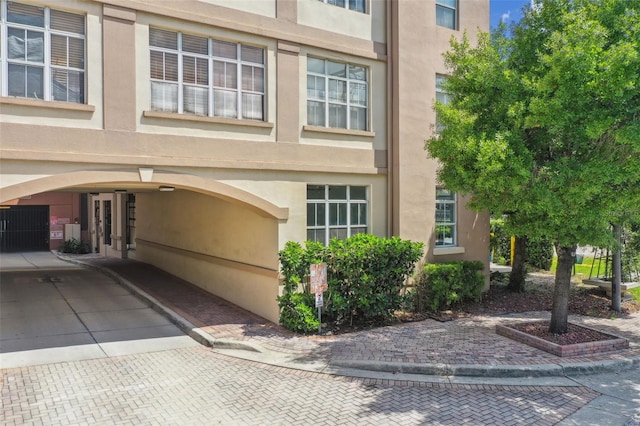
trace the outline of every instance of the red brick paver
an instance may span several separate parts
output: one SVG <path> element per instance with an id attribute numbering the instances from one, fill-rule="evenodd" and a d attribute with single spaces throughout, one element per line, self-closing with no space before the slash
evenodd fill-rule
<path id="1" fill-rule="evenodd" d="M 495 334 L 495 327 L 497 323 L 549 318 L 549 312 L 538 312 L 498 316 L 479 316 L 447 322 L 429 320 L 334 336 L 305 336 L 294 335 L 281 327 L 150 265 L 134 261 L 104 258 L 92 258 L 89 262 L 110 269 L 131 282 L 214 337 L 256 342 L 266 349 L 328 360 L 347 360 L 459 365 L 502 365 L 506 366 L 564 364 L 626 359 L 640 356 L 640 314 L 614 320 L 597 318 L 571 316 L 570 321 L 629 339 L 630 349 L 596 355 L 573 357 L 560 357 Z"/>
<path id="2" fill-rule="evenodd" d="M 398 424 L 403 425 L 433 424 L 448 425 L 470 424 L 477 425 L 552 425 L 563 419 L 597 396 L 597 392 L 581 387 L 511 387 L 490 385 L 459 385 L 335 377 L 322 374 L 294 370 L 225 357 L 205 348 L 192 348 L 6 370 L 2 371 L 0 423 L 7 425 L 65 424 L 188 425 L 214 424 L 237 425 L 313 424 L 326 425 Z"/>

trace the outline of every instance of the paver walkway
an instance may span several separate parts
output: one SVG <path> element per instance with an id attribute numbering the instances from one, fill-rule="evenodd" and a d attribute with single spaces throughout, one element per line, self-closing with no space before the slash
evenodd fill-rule
<path id="1" fill-rule="evenodd" d="M 368 363 L 396 363 L 404 365 L 445 365 L 498 367 L 503 366 L 520 366 L 577 365 L 613 362 L 640 362 L 640 314 L 616 320 L 571 316 L 570 321 L 628 338 L 630 342 L 630 349 L 589 356 L 562 358 L 495 334 L 495 325 L 499 322 L 549 318 L 549 312 L 537 312 L 499 316 L 479 316 L 447 322 L 428 320 L 333 336 L 304 336 L 294 335 L 281 327 L 208 293 L 189 283 L 150 265 L 130 260 L 91 257 L 83 261 L 110 270 L 134 284 L 216 339 L 227 339 L 254 343 L 267 350 L 291 354 L 307 360 L 322 359 L 329 364 L 349 366 L 348 362 L 357 362 L 360 369 Z"/>
<path id="2" fill-rule="evenodd" d="M 482 385 L 457 385 L 412 382 L 391 384 L 378 380 L 340 377 L 294 370 L 217 355 L 209 349 L 200 347 L 6 370 L 0 370 L 2 404 L 0 408 L 0 423 L 4 425 L 84 425 L 88 424 L 149 425 L 309 425 L 425 425 L 554 425 L 597 397 L 597 393 L 585 387 L 513 387 Z"/>

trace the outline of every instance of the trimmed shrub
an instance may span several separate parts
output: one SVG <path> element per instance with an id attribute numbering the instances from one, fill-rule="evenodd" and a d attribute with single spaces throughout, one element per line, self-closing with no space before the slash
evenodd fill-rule
<path id="1" fill-rule="evenodd" d="M 417 279 L 416 288 L 415 308 L 419 312 L 444 310 L 468 300 L 477 300 L 484 286 L 484 277 L 482 273 L 484 266 L 482 262 L 476 261 L 460 261 L 437 264 L 429 264 L 424 266 Z"/>
<path id="2" fill-rule="evenodd" d="M 329 289 L 327 309 L 327 316 L 334 321 L 364 324 L 389 320 L 395 311 L 400 309 L 403 303 L 401 291 L 408 276 L 413 272 L 414 266 L 422 255 L 423 244 L 400 239 L 396 237 L 387 239 L 368 234 L 358 234 L 346 240 L 333 239 L 329 246 L 329 256 L 327 261 L 329 280 Z"/>
<path id="3" fill-rule="evenodd" d="M 423 244 L 395 238 L 386 239 L 367 234 L 358 234 L 345 240 L 334 239 L 327 248 L 318 243 L 306 242 L 306 248 L 295 242 L 288 242 L 279 254 L 285 290 L 285 294 L 277 299 L 281 310 L 280 323 L 290 330 L 308 332 L 313 328 L 307 312 L 314 312 L 315 299 L 310 293 L 308 276 L 310 265 L 316 263 L 327 262 L 328 291 L 324 295 L 323 319 L 339 323 L 366 324 L 388 320 L 396 310 L 401 309 L 404 301 L 401 291 L 407 278 L 412 274 L 415 264 L 422 255 Z"/>

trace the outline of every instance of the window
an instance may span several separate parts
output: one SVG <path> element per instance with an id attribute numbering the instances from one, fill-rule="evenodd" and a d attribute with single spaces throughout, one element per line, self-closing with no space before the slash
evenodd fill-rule
<path id="1" fill-rule="evenodd" d="M 332 238 L 344 239 L 355 234 L 368 232 L 368 211 L 367 188 L 362 186 L 307 185 L 307 240 L 320 242 L 327 245 Z"/>
<path id="2" fill-rule="evenodd" d="M 452 29 L 457 29 L 457 0 L 436 0 L 436 23 L 437 25 Z"/>
<path id="3" fill-rule="evenodd" d="M 367 130 L 368 102 L 367 70 L 365 67 L 309 57 L 307 61 L 307 106 L 308 124 L 325 127 L 362 130 Z"/>
<path id="4" fill-rule="evenodd" d="M 359 12 L 364 13 L 366 12 L 366 0 L 319 0 L 327 4 L 329 4 Z"/>
<path id="5" fill-rule="evenodd" d="M 443 87 L 445 82 L 446 82 L 447 76 L 438 74 L 436 74 L 436 101 L 442 104 L 449 104 L 451 100 L 451 95 L 446 92 Z M 436 132 L 440 133 L 443 127 L 439 121 L 436 115 Z"/>
<path id="6" fill-rule="evenodd" d="M 256 47 L 157 29 L 150 28 L 149 39 L 150 49 L 151 109 L 155 111 L 161 111 L 230 118 L 264 120 L 265 70 L 264 49 Z"/>
<path id="7" fill-rule="evenodd" d="M 3 37 L 0 46 L 0 66 L 1 95 L 8 96 L 54 101 L 85 103 L 85 16 L 49 8 L 8 1 L 3 3 L 0 33 Z"/>
<path id="8" fill-rule="evenodd" d="M 456 225 L 457 218 L 456 213 L 456 194 L 443 188 L 438 187 L 436 190 L 436 228 L 435 243 L 436 247 L 454 246 L 457 244 Z"/>

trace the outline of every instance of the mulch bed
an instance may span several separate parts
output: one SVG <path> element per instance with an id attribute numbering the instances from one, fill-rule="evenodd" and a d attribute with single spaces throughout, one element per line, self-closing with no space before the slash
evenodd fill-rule
<path id="1" fill-rule="evenodd" d="M 570 345 L 579 343 L 596 342 L 596 341 L 611 340 L 612 336 L 594 330 L 569 323 L 567 333 L 563 334 L 555 334 L 549 332 L 549 321 L 538 322 L 514 324 L 510 324 L 509 327 L 559 345 Z"/>

